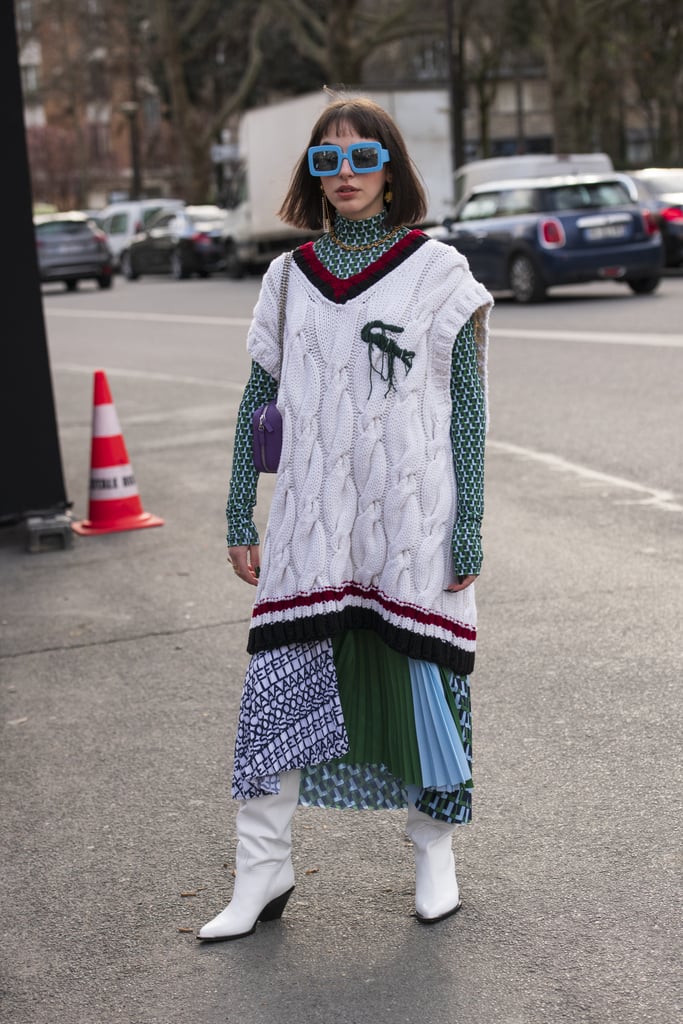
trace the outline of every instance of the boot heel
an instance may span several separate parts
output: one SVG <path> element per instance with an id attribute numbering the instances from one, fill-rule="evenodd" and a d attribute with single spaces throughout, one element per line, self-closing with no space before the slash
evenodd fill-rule
<path id="1" fill-rule="evenodd" d="M 261 922 L 273 921 L 280 918 L 289 899 L 294 889 L 293 885 L 288 891 L 270 901 L 263 909 L 259 915 L 257 920 Z"/>

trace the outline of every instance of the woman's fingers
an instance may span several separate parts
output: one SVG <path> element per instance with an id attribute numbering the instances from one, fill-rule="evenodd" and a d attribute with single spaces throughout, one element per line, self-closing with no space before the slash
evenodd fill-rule
<path id="1" fill-rule="evenodd" d="M 260 570 L 260 554 L 258 545 L 250 546 L 236 546 L 228 548 L 228 560 L 237 576 L 244 581 L 256 587 L 258 581 L 258 577 Z"/>
<path id="2" fill-rule="evenodd" d="M 451 584 L 445 589 L 450 592 L 456 592 L 461 591 L 472 585 L 477 578 L 477 575 L 458 576 L 458 581 Z"/>

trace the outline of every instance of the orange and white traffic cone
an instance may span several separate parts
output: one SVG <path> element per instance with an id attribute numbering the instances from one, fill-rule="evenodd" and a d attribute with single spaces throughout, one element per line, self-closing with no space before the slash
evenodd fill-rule
<path id="1" fill-rule="evenodd" d="M 164 520 L 144 511 L 105 373 L 98 369 L 94 375 L 94 395 L 92 431 L 89 518 L 72 524 L 72 528 L 77 534 L 86 535 L 101 534 L 163 525 Z"/>

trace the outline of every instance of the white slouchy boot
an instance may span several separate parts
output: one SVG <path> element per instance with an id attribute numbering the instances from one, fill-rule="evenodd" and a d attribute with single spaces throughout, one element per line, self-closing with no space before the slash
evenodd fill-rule
<path id="1" fill-rule="evenodd" d="M 452 846 L 452 837 L 456 826 L 434 819 L 417 809 L 412 799 L 409 803 L 406 831 L 414 846 L 416 870 L 416 890 L 415 903 L 417 920 L 423 924 L 434 924 L 451 916 L 461 907 Z"/>
<path id="2" fill-rule="evenodd" d="M 295 770 L 280 774 L 280 793 L 251 799 L 241 803 L 236 820 L 238 841 L 236 855 L 236 875 L 232 900 L 224 910 L 200 929 L 196 938 L 205 941 L 224 941 L 237 939 L 253 933 L 258 921 L 270 921 L 280 918 L 294 887 L 294 873 L 291 858 L 291 822 L 299 797 L 300 770 Z"/>

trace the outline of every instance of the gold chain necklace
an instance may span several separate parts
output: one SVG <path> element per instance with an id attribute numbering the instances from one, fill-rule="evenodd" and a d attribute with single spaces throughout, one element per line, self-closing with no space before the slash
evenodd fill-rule
<path id="1" fill-rule="evenodd" d="M 337 237 L 332 224 L 330 222 L 328 234 L 332 242 L 345 250 L 357 252 L 366 251 L 380 246 L 391 240 L 401 229 L 400 225 L 393 229 L 384 236 L 375 241 L 361 244 L 352 244 L 346 243 Z"/>

